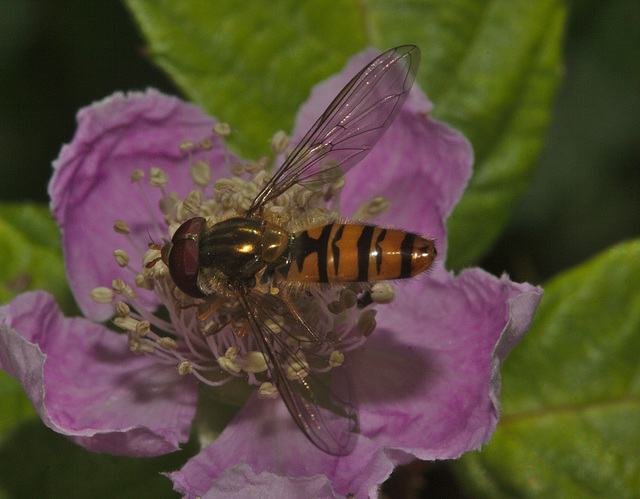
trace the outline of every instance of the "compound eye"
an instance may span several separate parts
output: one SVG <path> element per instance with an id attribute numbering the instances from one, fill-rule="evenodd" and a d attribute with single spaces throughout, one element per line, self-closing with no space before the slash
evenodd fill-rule
<path id="1" fill-rule="evenodd" d="M 204 217 L 197 217 L 186 221 L 180 226 L 173 236 L 167 260 L 170 274 L 172 279 L 177 287 L 187 295 L 196 298 L 204 298 L 205 296 L 199 288 L 197 284 L 197 280 L 199 268 L 199 238 L 200 232 L 205 222 Z"/>

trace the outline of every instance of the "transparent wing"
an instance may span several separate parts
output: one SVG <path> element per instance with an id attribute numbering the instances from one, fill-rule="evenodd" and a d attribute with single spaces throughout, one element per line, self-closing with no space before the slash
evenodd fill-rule
<path id="1" fill-rule="evenodd" d="M 327 364 L 328 355 L 334 347 L 327 341 L 308 338 L 309 325 L 301 324 L 283 308 L 281 302 L 271 296 L 255 293 L 244 295 L 239 293 L 238 298 L 249 320 L 251 330 L 268 363 L 268 373 L 296 424 L 313 444 L 326 453 L 339 456 L 349 454 L 355 444 L 355 434 L 358 430 L 357 411 L 355 406 L 352 383 L 345 366 L 332 367 L 327 373 L 314 369 L 322 363 Z"/>
<path id="2" fill-rule="evenodd" d="M 345 173 L 365 157 L 395 119 L 407 96 L 414 81 L 420 58 L 419 48 L 412 45 L 405 45 L 388 50 L 372 61 L 355 76 L 341 91 L 289 155 L 285 161 L 255 199 L 247 213 L 254 213 L 267 202 L 277 197 L 296 183 L 304 185 L 312 181 L 322 184 L 335 180 L 335 173 Z"/>

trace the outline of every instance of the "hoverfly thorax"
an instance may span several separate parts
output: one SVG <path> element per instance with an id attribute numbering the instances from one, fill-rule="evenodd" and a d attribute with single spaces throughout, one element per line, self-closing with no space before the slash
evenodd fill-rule
<path id="1" fill-rule="evenodd" d="M 256 276 L 267 271 L 266 275 L 272 275 L 276 268 L 287 265 L 290 261 L 293 236 L 278 225 L 256 216 L 231 217 L 219 222 L 208 221 L 202 217 L 195 217 L 186 221 L 178 228 L 171 241 L 163 247 L 163 258 L 177 287 L 186 294 L 195 298 L 202 298 L 220 291 L 220 281 L 225 281 L 245 287 L 253 287 L 256 283 Z"/>
<path id="2" fill-rule="evenodd" d="M 134 314 L 122 305 L 117 324 L 127 331 L 131 347 L 135 352 L 159 353 L 163 362 L 176 358 L 180 375 L 192 374 L 209 386 L 220 386 L 230 377 L 245 377 L 262 398 L 279 397 L 288 409 L 296 425 L 316 447 L 329 454 L 344 455 L 351 451 L 358 425 L 354 394 L 345 353 L 359 347 L 375 329 L 375 305 L 393 301 L 393 287 L 385 281 L 416 276 L 426 270 L 437 256 L 434 241 L 414 233 L 355 222 L 344 222 L 330 205 L 331 196 L 337 196 L 345 183 L 344 174 L 366 156 L 397 116 L 413 84 L 420 56 L 418 47 L 407 45 L 385 51 L 354 76 L 271 176 L 257 163 L 232 165 L 233 178 L 216 181 L 211 199 L 202 199 L 206 181 L 194 180 L 198 188 L 183 201 L 163 193 L 165 222 L 176 231 L 162 248 L 152 244 L 143 259 L 144 272 L 139 284 L 155 291 L 171 319 L 157 322 L 157 329 L 169 330 L 171 336 L 162 338 L 149 328 L 150 312 Z M 198 146 L 191 142 L 183 149 L 203 153 L 211 149 L 212 139 L 206 139 Z M 122 294 L 135 301 L 135 294 L 120 286 Z"/>

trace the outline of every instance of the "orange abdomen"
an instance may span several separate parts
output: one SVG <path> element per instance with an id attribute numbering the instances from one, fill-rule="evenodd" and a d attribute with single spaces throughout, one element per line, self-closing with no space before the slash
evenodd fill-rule
<path id="1" fill-rule="evenodd" d="M 299 232 L 294 235 L 292 261 L 288 270 L 282 272 L 287 280 L 313 282 L 356 282 L 408 278 L 419 274 L 430 266 L 437 254 L 433 241 L 416 234 L 374 226 L 334 223 Z"/>

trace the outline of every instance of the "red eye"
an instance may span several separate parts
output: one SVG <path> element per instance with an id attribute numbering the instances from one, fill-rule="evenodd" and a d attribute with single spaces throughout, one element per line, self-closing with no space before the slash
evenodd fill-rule
<path id="1" fill-rule="evenodd" d="M 199 267 L 199 240 L 200 232 L 205 222 L 204 217 L 197 217 L 188 220 L 181 225 L 175 233 L 172 239 L 167 261 L 171 277 L 177 287 L 186 294 L 192 297 L 199 298 L 204 298 L 205 296 L 198 287 L 197 282 Z"/>

